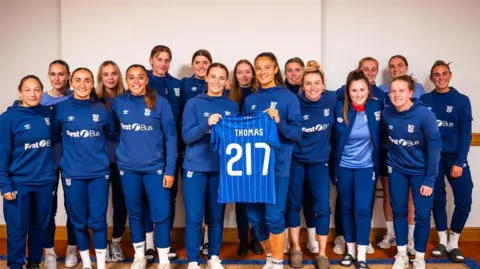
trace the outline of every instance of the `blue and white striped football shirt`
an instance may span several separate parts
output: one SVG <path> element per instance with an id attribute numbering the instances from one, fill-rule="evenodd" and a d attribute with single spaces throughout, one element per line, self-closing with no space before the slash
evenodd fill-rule
<path id="1" fill-rule="evenodd" d="M 253 114 L 233 116 L 225 116 L 216 124 L 212 130 L 211 141 L 213 148 L 219 152 L 220 158 L 220 179 L 217 202 L 222 203 L 235 203 L 239 202 L 250 203 L 267 203 L 271 204 L 275 203 L 275 175 L 274 171 L 275 157 L 275 152 L 279 147 L 279 140 L 276 123 L 265 113 L 257 113 Z"/>

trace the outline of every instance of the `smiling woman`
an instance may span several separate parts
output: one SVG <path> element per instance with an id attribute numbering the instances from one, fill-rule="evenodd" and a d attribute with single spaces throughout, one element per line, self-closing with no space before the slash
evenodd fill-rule
<path id="1" fill-rule="evenodd" d="M 96 95 L 94 88 L 94 75 L 88 68 L 76 68 L 71 77 L 71 84 L 74 92 L 73 97 L 56 104 L 53 109 L 52 139 L 57 143 L 61 143 L 63 147 L 61 163 L 62 163 L 62 181 L 66 198 L 67 210 L 71 218 L 80 253 L 83 268 L 91 268 L 91 263 L 89 253 L 90 238 L 88 228 L 93 231 L 92 241 L 96 251 L 97 268 L 105 269 L 107 238 L 107 227 L 106 218 L 109 188 L 109 161 L 106 147 L 107 139 L 115 136 L 115 128 L 112 115 L 106 103 Z"/>
<path id="2" fill-rule="evenodd" d="M 20 97 L 19 104 L 15 104 L 0 116 L 0 138 L 1 142 L 0 147 L 0 192 L 3 198 L 3 210 L 7 227 L 7 264 L 9 268 L 22 268 L 26 260 L 26 244 L 28 236 L 28 260 L 27 268 L 40 268 L 46 229 L 52 213 L 52 208 L 56 166 L 51 145 L 51 112 L 49 108 L 39 105 L 43 92 L 43 86 L 38 77 L 31 75 L 22 78 L 18 87 L 18 93 Z"/>

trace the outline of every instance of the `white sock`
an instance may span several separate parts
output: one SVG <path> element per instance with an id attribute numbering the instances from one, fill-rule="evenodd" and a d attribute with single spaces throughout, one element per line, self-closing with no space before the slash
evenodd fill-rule
<path id="1" fill-rule="evenodd" d="M 76 245 L 69 245 L 68 244 L 67 249 L 72 249 L 76 250 Z"/>
<path id="2" fill-rule="evenodd" d="M 198 262 L 189 262 L 188 265 L 188 267 L 193 266 L 193 267 L 197 267 L 198 266 Z"/>
<path id="3" fill-rule="evenodd" d="M 145 256 L 145 241 L 144 241 L 137 243 L 133 243 L 133 246 L 135 251 L 134 258 L 144 258 Z"/>
<path id="4" fill-rule="evenodd" d="M 154 235 L 153 231 L 151 232 L 146 233 L 146 249 L 152 249 L 156 248 L 154 246 Z"/>
<path id="5" fill-rule="evenodd" d="M 309 243 L 313 243 L 316 242 L 316 229 L 314 228 L 307 228 L 308 240 Z"/>
<path id="6" fill-rule="evenodd" d="M 112 238 L 112 243 L 120 243 L 122 238 L 123 237 L 120 237 L 116 238 Z"/>
<path id="7" fill-rule="evenodd" d="M 45 248 L 45 254 L 49 253 L 50 254 L 55 254 L 55 252 L 54 248 Z"/>
<path id="8" fill-rule="evenodd" d="M 357 261 L 361 261 L 365 262 L 366 261 L 366 257 L 367 245 L 357 245 Z"/>
<path id="9" fill-rule="evenodd" d="M 207 244 L 208 242 L 208 226 L 205 226 L 204 240 L 204 244 Z"/>
<path id="10" fill-rule="evenodd" d="M 415 258 L 418 259 L 424 259 L 425 253 L 420 252 L 416 251 Z"/>
<path id="11" fill-rule="evenodd" d="M 397 246 L 397 250 L 399 255 L 406 256 L 407 254 L 407 247 L 406 245 L 404 246 Z"/>
<path id="12" fill-rule="evenodd" d="M 387 234 L 393 237 L 394 239 L 395 237 L 395 233 L 393 221 L 387 221 L 386 224 Z"/>
<path id="13" fill-rule="evenodd" d="M 91 261 L 89 251 L 89 249 L 82 251 L 80 251 L 80 254 L 82 262 L 82 268 L 92 268 L 91 265 Z"/>
<path id="14" fill-rule="evenodd" d="M 453 232 L 450 232 L 450 235 L 447 248 L 447 251 L 451 251 L 452 249 L 459 248 L 458 245 L 459 239 L 461 234 Z"/>
<path id="15" fill-rule="evenodd" d="M 283 268 L 283 260 L 272 259 L 274 266 L 274 268 Z"/>
<path id="16" fill-rule="evenodd" d="M 438 231 L 439 240 L 439 244 L 441 244 L 445 246 L 447 246 L 447 231 Z"/>
<path id="17" fill-rule="evenodd" d="M 166 247 L 168 248 L 157 248 L 158 255 L 159 259 L 159 263 L 162 264 L 169 263 L 168 254 L 170 250 L 170 247 Z"/>
<path id="18" fill-rule="evenodd" d="M 348 243 L 347 241 L 347 246 L 348 252 L 346 253 L 350 254 L 355 260 L 356 257 L 355 253 L 355 249 L 356 243 Z"/>
<path id="19" fill-rule="evenodd" d="M 408 239 L 413 239 L 414 237 L 414 233 L 415 225 L 410 225 L 409 223 L 408 228 Z"/>
<path id="20" fill-rule="evenodd" d="M 96 257 L 96 268 L 99 269 L 105 269 L 106 267 L 106 249 L 95 249 Z"/>
<path id="21" fill-rule="evenodd" d="M 288 245 L 289 245 L 289 235 L 288 228 L 286 228 L 285 231 L 285 244 Z"/>

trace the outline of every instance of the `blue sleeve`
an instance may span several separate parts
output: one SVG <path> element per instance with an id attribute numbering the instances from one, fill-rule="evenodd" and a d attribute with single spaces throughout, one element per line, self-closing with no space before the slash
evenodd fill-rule
<path id="1" fill-rule="evenodd" d="M 195 112 L 195 105 L 193 101 L 187 102 L 187 104 L 184 111 L 182 119 L 182 137 L 186 145 L 191 144 L 199 140 L 205 136 L 209 130 L 208 119 L 206 118 L 201 122 L 197 122 L 197 118 Z"/>
<path id="2" fill-rule="evenodd" d="M 461 167 L 465 164 L 467 160 L 467 156 L 469 152 L 472 139 L 472 110 L 470 101 L 468 97 L 466 97 L 465 103 L 461 105 L 461 109 L 459 117 L 459 123 L 458 134 L 459 132 L 458 141 L 457 156 L 454 165 Z"/>
<path id="3" fill-rule="evenodd" d="M 416 83 L 416 85 L 414 97 L 420 98 L 425 92 L 423 85 L 419 83 Z"/>
<path id="4" fill-rule="evenodd" d="M 106 109 L 107 119 L 105 127 L 105 131 L 107 139 L 111 141 L 118 141 L 119 130 L 117 126 L 114 114 L 114 112 L 109 108 L 110 109 Z"/>
<path id="5" fill-rule="evenodd" d="M 301 115 L 299 102 L 297 98 L 294 98 L 287 106 L 286 119 L 280 119 L 280 121 L 277 125 L 279 132 L 283 137 L 291 142 L 295 143 L 299 141 L 302 136 L 301 119 Z"/>
<path id="6" fill-rule="evenodd" d="M 278 149 L 280 146 L 280 144 L 278 134 L 277 125 L 276 125 L 274 120 L 270 118 L 266 115 L 264 115 L 267 119 L 267 142 L 269 145 L 274 147 Z"/>
<path id="7" fill-rule="evenodd" d="M 183 78 L 180 82 L 180 110 L 181 114 L 179 115 L 182 115 L 186 106 L 187 101 L 186 98 L 186 88 L 185 81 Z"/>
<path id="8" fill-rule="evenodd" d="M 225 120 L 221 119 L 217 124 L 212 127 L 212 131 L 211 135 L 210 140 L 211 147 L 213 151 L 218 151 L 220 148 L 222 138 L 223 130 L 222 125 L 224 124 L 221 122 Z"/>
<path id="9" fill-rule="evenodd" d="M 337 89 L 336 93 L 338 101 L 339 100 L 344 100 L 345 96 L 345 91 L 346 85 L 341 86 L 339 89 Z"/>
<path id="10" fill-rule="evenodd" d="M 174 176 L 175 174 L 175 169 L 178 151 L 177 153 L 177 132 L 175 120 L 170 106 L 166 100 L 161 106 L 162 111 L 161 112 L 162 117 L 161 123 L 164 134 L 165 140 L 165 153 L 166 157 L 165 170 L 165 175 Z"/>
<path id="11" fill-rule="evenodd" d="M 423 132 L 425 148 L 426 152 L 426 168 L 425 177 L 423 185 L 433 188 L 438 174 L 440 160 L 440 156 L 442 147 L 441 140 L 441 134 L 432 111 L 429 113 L 425 113 L 425 116 L 422 133 Z"/>
<path id="12" fill-rule="evenodd" d="M 179 123 L 181 119 L 181 102 L 182 104 L 181 96 L 181 92 L 180 85 L 179 87 L 169 88 L 168 89 L 168 100 L 176 123 Z M 178 92 L 174 90 L 177 88 Z"/>
<path id="13" fill-rule="evenodd" d="M 249 101 L 248 95 L 244 100 L 243 107 L 241 109 L 242 113 L 247 114 L 250 112 L 247 108 L 249 107 L 248 99 Z"/>
<path id="14" fill-rule="evenodd" d="M 60 113 L 59 109 L 57 105 L 56 104 L 53 108 L 52 113 L 52 126 L 51 130 L 52 138 L 52 145 L 56 144 L 61 142 L 61 135 L 62 127 L 60 122 L 59 113 Z"/>
<path id="15" fill-rule="evenodd" d="M 10 178 L 8 174 L 11 158 L 13 148 L 11 127 L 11 123 L 6 113 L 5 113 L 0 116 L 0 125 L 3 128 L 0 128 L 0 141 L 2 141 L 0 144 L 0 191 L 1 195 L 14 191 Z"/>

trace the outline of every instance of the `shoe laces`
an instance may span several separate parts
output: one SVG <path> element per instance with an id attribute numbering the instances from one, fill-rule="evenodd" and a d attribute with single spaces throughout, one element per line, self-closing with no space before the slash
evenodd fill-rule
<path id="1" fill-rule="evenodd" d="M 413 261 L 413 268 L 425 268 L 425 260 L 421 258 L 415 258 Z"/>
<path id="2" fill-rule="evenodd" d="M 121 247 L 119 243 L 112 243 L 111 246 L 111 252 L 114 253 L 118 253 L 122 252 Z"/>

